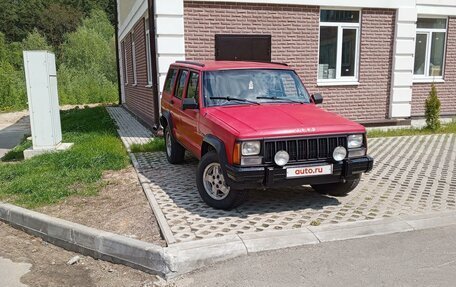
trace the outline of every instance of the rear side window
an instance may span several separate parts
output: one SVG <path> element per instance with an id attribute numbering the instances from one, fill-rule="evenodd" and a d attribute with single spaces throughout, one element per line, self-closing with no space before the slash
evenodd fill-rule
<path id="1" fill-rule="evenodd" d="M 175 96 L 180 99 L 182 99 L 183 94 L 185 85 L 186 77 L 187 79 L 188 71 L 186 70 L 182 70 L 184 71 L 181 71 L 177 85 L 177 90 L 176 88 Z"/>
<path id="2" fill-rule="evenodd" d="M 198 92 L 199 94 L 198 87 L 199 87 L 198 82 L 199 78 L 199 74 L 195 72 L 191 72 L 190 75 L 187 91 L 187 93 L 186 97 L 189 98 L 193 98 L 198 99 Z"/>
<path id="3" fill-rule="evenodd" d="M 165 92 L 171 93 L 174 86 L 177 75 L 177 70 L 175 69 L 170 69 L 169 71 L 165 82 L 164 91 Z"/>

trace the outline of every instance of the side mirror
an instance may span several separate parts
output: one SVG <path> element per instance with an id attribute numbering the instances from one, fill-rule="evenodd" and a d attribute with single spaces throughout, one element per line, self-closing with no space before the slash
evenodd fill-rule
<path id="1" fill-rule="evenodd" d="M 320 93 L 316 93 L 312 95 L 312 98 L 314 102 L 317 106 L 317 104 L 322 104 L 323 102 L 323 98 L 321 94 Z"/>
<path id="2" fill-rule="evenodd" d="M 198 103 L 196 99 L 194 98 L 184 98 L 183 101 L 182 109 L 184 110 L 189 109 L 198 109 Z"/>

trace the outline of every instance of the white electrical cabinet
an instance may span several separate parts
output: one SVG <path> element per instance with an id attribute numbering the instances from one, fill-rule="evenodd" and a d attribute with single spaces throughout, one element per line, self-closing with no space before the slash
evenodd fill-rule
<path id="1" fill-rule="evenodd" d="M 25 158 L 48 151 L 57 150 L 61 147 L 62 137 L 57 85 L 57 78 L 55 56 L 53 53 L 46 51 L 23 51 L 24 61 L 24 65 L 26 80 L 32 136 L 33 148 L 28 151 L 29 155 L 24 154 Z"/>

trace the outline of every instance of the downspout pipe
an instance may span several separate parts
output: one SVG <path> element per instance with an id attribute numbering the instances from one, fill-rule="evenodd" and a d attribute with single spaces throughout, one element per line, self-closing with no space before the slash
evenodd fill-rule
<path id="1" fill-rule="evenodd" d="M 118 96 L 118 104 L 122 106 L 122 93 L 120 64 L 119 49 L 120 51 L 119 44 L 119 28 L 118 7 L 118 3 L 116 0 L 116 6 L 114 10 L 115 15 L 115 25 L 114 23 L 115 29 L 115 41 L 116 57 L 116 61 L 117 65 L 116 66 L 117 72 L 117 76 Z"/>
<path id="2" fill-rule="evenodd" d="M 153 103 L 154 113 L 154 120 L 153 131 L 158 132 L 160 125 L 159 121 L 160 115 L 159 102 L 160 104 L 159 91 L 157 60 L 156 32 L 155 11 L 155 0 L 148 0 L 148 10 L 150 43 L 151 58 L 152 88 Z"/>

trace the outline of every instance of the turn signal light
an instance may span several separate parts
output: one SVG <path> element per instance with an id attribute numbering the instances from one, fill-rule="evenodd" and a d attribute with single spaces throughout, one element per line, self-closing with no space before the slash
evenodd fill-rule
<path id="1" fill-rule="evenodd" d="M 232 158 L 233 164 L 238 164 L 238 166 L 241 162 L 241 144 L 239 143 L 235 143 L 233 151 L 233 160 Z"/>

